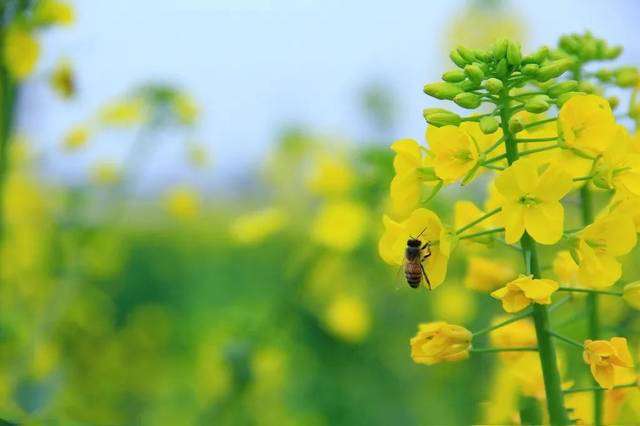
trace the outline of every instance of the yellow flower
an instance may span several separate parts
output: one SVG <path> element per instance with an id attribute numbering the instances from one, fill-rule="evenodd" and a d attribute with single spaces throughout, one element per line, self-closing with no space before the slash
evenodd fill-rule
<path id="1" fill-rule="evenodd" d="M 286 220 L 285 212 L 278 208 L 272 207 L 239 216 L 230 224 L 230 235 L 237 243 L 250 245 L 259 243 L 271 235 L 279 231 L 284 227 Z"/>
<path id="2" fill-rule="evenodd" d="M 315 162 L 314 170 L 307 183 L 310 189 L 314 192 L 324 196 L 342 196 L 348 193 L 353 187 L 355 183 L 355 177 L 346 159 L 339 156 L 335 156 L 321 155 Z"/>
<path id="3" fill-rule="evenodd" d="M 181 94 L 177 94 L 174 100 L 174 106 L 176 114 L 178 118 L 183 124 L 190 125 L 194 123 L 198 119 L 200 112 L 199 107 L 195 100 L 188 95 L 183 93 L 179 93 Z"/>
<path id="4" fill-rule="evenodd" d="M 637 236 L 634 223 L 628 216 L 620 214 L 607 214 L 596 219 L 594 223 L 586 227 L 581 234 L 577 249 L 577 255 L 579 262 L 579 279 L 581 284 L 591 287 L 608 287 L 614 284 L 620 277 L 622 273 L 621 263 L 615 258 L 630 252 L 636 244 Z"/>
<path id="5" fill-rule="evenodd" d="M 477 256 L 469 256 L 467 271 L 464 279 L 464 283 L 467 288 L 479 291 L 486 292 L 492 291 L 505 282 L 513 279 L 517 275 L 514 269 L 509 263 L 502 261 L 489 259 Z"/>
<path id="6" fill-rule="evenodd" d="M 591 372 L 595 380 L 604 388 L 611 389 L 615 383 L 615 371 L 617 367 L 624 367 L 628 368 L 633 367 L 633 362 L 627 344 L 626 338 L 618 337 L 613 337 L 609 341 L 601 340 L 585 340 L 584 347 L 583 358 L 585 362 L 590 365 Z"/>
<path id="7" fill-rule="evenodd" d="M 632 307 L 636 309 L 640 310 L 640 281 L 635 281 L 635 282 L 625 285 L 623 292 L 623 297 L 626 302 Z"/>
<path id="8" fill-rule="evenodd" d="M 437 176 L 441 179 L 447 181 L 453 181 L 462 178 L 474 168 L 478 163 L 480 159 L 479 145 L 474 141 L 472 137 L 461 128 L 454 126 L 445 126 L 439 127 L 429 126 L 427 132 L 427 138 L 433 158 L 433 165 Z"/>
<path id="9" fill-rule="evenodd" d="M 64 99 L 69 99 L 74 96 L 76 89 L 74 72 L 69 62 L 67 61 L 60 61 L 57 65 L 50 77 L 50 83 L 53 89 Z"/>
<path id="10" fill-rule="evenodd" d="M 520 311 L 532 303 L 547 304 L 551 304 L 551 296 L 559 287 L 558 283 L 552 280 L 546 279 L 534 279 L 530 276 L 520 276 L 520 277 L 508 283 L 503 287 L 491 293 L 491 296 L 502 301 L 503 308 L 506 312 L 513 313 Z"/>
<path id="11" fill-rule="evenodd" d="M 435 317 L 448 321 L 459 323 L 466 323 L 475 316 L 476 308 L 475 301 L 473 295 L 462 287 L 458 285 L 446 286 L 434 294 L 434 300 L 433 311 Z"/>
<path id="12" fill-rule="evenodd" d="M 633 391 L 632 388 L 614 388 L 606 392 L 603 404 L 604 417 L 603 418 L 603 424 L 623 424 L 627 422 L 620 421 L 620 413 L 622 407 L 629 398 L 630 394 L 634 394 L 637 395 L 638 393 Z M 622 385 L 636 382 L 640 386 L 639 378 L 634 369 L 632 368 L 617 367 L 615 373 L 615 385 Z"/>
<path id="13" fill-rule="evenodd" d="M 630 194 L 623 194 L 617 191 L 611 200 L 608 207 L 608 212 L 618 214 L 629 216 L 634 223 L 637 233 L 640 233 L 640 197 L 636 197 Z"/>
<path id="14" fill-rule="evenodd" d="M 327 327 L 335 336 L 347 342 L 354 343 L 362 341 L 368 335 L 371 325 L 371 320 L 368 306 L 362 299 L 357 297 L 344 295 L 340 295 L 331 302 L 326 311 L 324 320 Z"/>
<path id="15" fill-rule="evenodd" d="M 420 239 L 423 242 L 431 241 L 440 239 L 444 229 L 437 215 L 428 209 L 421 208 L 416 210 L 404 221 L 397 222 L 385 215 L 383 221 L 385 230 L 379 242 L 378 248 L 380 255 L 385 262 L 392 265 L 402 265 L 404 261 L 404 255 L 407 242 L 410 237 L 416 237 L 422 232 Z M 436 245 L 431 248 L 431 256 L 426 259 L 424 263 L 425 269 L 429 277 L 432 287 L 435 288 L 443 282 L 446 275 L 449 252 L 444 251 L 441 245 Z"/>
<path id="16" fill-rule="evenodd" d="M 111 103 L 103 108 L 101 112 L 101 121 L 107 125 L 121 127 L 131 127 L 143 121 L 146 117 L 145 107 L 141 99 L 134 98 L 132 99 L 125 99 Z"/>
<path id="17" fill-rule="evenodd" d="M 579 268 L 568 250 L 564 250 L 557 253 L 553 261 L 553 271 L 557 278 L 559 283 L 570 286 L 576 286 L 579 281 Z"/>
<path id="18" fill-rule="evenodd" d="M 421 172 L 421 168 L 426 167 L 428 162 L 425 152 L 414 139 L 403 139 L 395 142 L 390 147 L 395 153 L 393 164 L 395 172 L 395 175 L 391 182 L 390 189 L 390 198 L 394 215 L 400 218 L 404 218 L 414 210 L 418 205 L 421 198 L 423 186 L 425 182 Z"/>
<path id="19" fill-rule="evenodd" d="M 594 95 L 586 95 L 584 96 L 575 96 L 569 99 L 561 108 L 558 121 L 559 131 L 564 141 L 568 147 L 594 154 L 603 153 L 611 143 L 615 135 L 615 120 L 607 99 Z"/>
<path id="20" fill-rule="evenodd" d="M 534 326 L 532 321 L 528 319 L 523 319 L 499 328 L 490 332 L 490 341 L 492 345 L 497 348 L 532 347 L 537 346 L 537 339 Z M 525 352 L 500 352 L 501 358 L 506 361 L 514 361 L 522 356 Z M 499 317 L 492 320 L 492 326 L 508 319 L 507 317 Z"/>
<path id="21" fill-rule="evenodd" d="M 485 212 L 480 209 L 472 201 L 457 201 L 454 205 L 454 218 L 455 228 L 459 229 L 463 227 L 485 215 Z M 487 219 L 465 230 L 461 235 L 476 233 L 492 228 L 491 222 Z M 472 240 L 463 240 L 462 243 L 470 247 L 477 247 L 492 242 L 493 239 L 491 235 L 486 235 L 488 236 L 476 238 Z"/>
<path id="22" fill-rule="evenodd" d="M 437 322 L 423 323 L 419 325 L 419 329 L 417 335 L 410 340 L 411 356 L 415 363 L 430 365 L 442 362 L 449 362 L 463 360 L 468 358 L 471 344 L 472 335 L 470 331 L 461 326 L 456 325 L 452 325 L 442 321 Z"/>
<path id="23" fill-rule="evenodd" d="M 628 131 L 623 126 L 619 125 L 616 131 L 616 139 L 602 155 L 602 161 L 598 162 L 597 167 L 597 178 L 601 182 L 605 182 L 611 188 L 621 191 L 625 191 L 636 196 L 640 196 L 640 154 L 632 152 Z"/>
<path id="24" fill-rule="evenodd" d="M 490 182 L 487 188 L 487 197 L 484 205 L 485 211 L 492 211 L 504 204 L 504 197 L 500 193 L 497 188 L 494 181 Z M 503 214 L 501 210 L 500 212 L 494 215 L 487 219 L 488 223 L 492 224 L 492 227 L 504 227 Z"/>
<path id="25" fill-rule="evenodd" d="M 558 136 L 557 124 L 550 122 L 544 124 L 535 126 L 521 131 L 516 134 L 517 139 L 548 138 L 556 137 Z M 527 155 L 527 158 L 532 161 L 538 166 L 549 164 L 554 162 L 554 158 L 560 150 L 549 150 Z M 521 111 L 513 115 L 513 118 L 518 120 L 525 126 L 535 122 L 544 120 L 546 118 L 545 114 L 535 114 L 525 111 Z M 541 148 L 557 145 L 557 141 L 526 143 L 519 143 L 517 147 L 521 150 L 525 150 Z"/>
<path id="26" fill-rule="evenodd" d="M 193 189 L 186 187 L 181 187 L 174 189 L 168 193 L 165 201 L 167 210 L 174 218 L 181 220 L 189 220 L 195 218 L 198 214 L 201 208 L 199 194 Z"/>
<path id="27" fill-rule="evenodd" d="M 502 216 L 505 228 L 505 240 L 509 243 L 514 243 L 520 239 L 525 230 L 537 241 L 542 244 L 554 244 L 562 238 L 564 219 L 564 209 L 559 200 L 572 188 L 572 179 L 558 167 L 550 167 L 539 177 L 535 164 L 531 161 L 526 159 L 520 159 L 496 177 L 495 184 L 498 191 L 504 197 L 502 207 Z"/>
<path id="28" fill-rule="evenodd" d="M 40 47 L 36 38 L 28 31 L 16 25 L 9 27 L 5 37 L 4 50 L 3 54 L 6 65 L 11 74 L 18 80 L 23 80 L 32 74 L 36 66 L 40 52 Z"/>
<path id="29" fill-rule="evenodd" d="M 480 127 L 479 122 L 473 121 L 465 121 L 460 124 L 459 128 L 472 138 L 472 139 L 478 146 L 481 152 L 482 152 L 493 146 L 503 135 L 502 129 L 500 128 L 493 133 L 489 134 L 484 134 Z M 501 142 L 491 153 L 492 156 L 498 155 L 506 153 L 505 144 Z M 497 165 L 501 163 L 494 163 Z"/>
<path id="30" fill-rule="evenodd" d="M 96 183 L 100 185 L 110 185 L 118 182 L 120 178 L 120 174 L 117 166 L 113 162 L 107 161 L 99 161 L 94 167 L 92 173 L 92 180 Z"/>
<path id="31" fill-rule="evenodd" d="M 74 150 L 81 147 L 85 145 L 90 137 L 90 130 L 83 126 L 77 126 L 70 131 L 65 137 L 63 142 L 64 148 L 70 150 Z"/>
<path id="32" fill-rule="evenodd" d="M 349 201 L 335 201 L 327 204 L 321 211 L 312 224 L 311 235 L 314 241 L 332 249 L 344 252 L 350 251 L 358 245 L 364 236 L 369 218 L 366 209 L 361 203 Z"/>
<path id="33" fill-rule="evenodd" d="M 68 26 L 73 24 L 75 20 L 75 11 L 69 4 L 56 0 L 41 0 L 36 3 L 33 19 L 40 25 L 57 25 Z"/>

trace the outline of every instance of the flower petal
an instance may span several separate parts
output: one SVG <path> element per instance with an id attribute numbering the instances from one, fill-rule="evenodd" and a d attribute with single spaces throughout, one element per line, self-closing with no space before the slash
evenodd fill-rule
<path id="1" fill-rule="evenodd" d="M 524 222 L 527 232 L 538 242 L 542 244 L 553 244 L 559 241 L 562 237 L 564 220 L 564 210 L 561 204 L 557 201 L 540 203 L 526 207 L 524 213 Z"/>

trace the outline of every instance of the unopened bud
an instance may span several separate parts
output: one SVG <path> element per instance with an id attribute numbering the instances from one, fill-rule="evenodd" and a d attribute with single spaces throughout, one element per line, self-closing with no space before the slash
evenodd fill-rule
<path id="1" fill-rule="evenodd" d="M 481 97 L 475 94 L 471 93 L 464 92 L 457 95 L 453 98 L 453 101 L 460 106 L 464 108 L 471 109 L 477 108 L 481 103 Z"/>
<path id="2" fill-rule="evenodd" d="M 495 74 L 499 77 L 503 77 L 502 78 L 507 76 L 508 68 L 508 64 L 506 58 L 504 58 L 500 60 L 496 66 L 495 70 Z"/>
<path id="3" fill-rule="evenodd" d="M 511 40 L 508 42 L 506 55 L 508 63 L 514 66 L 519 66 L 521 62 L 522 58 L 521 52 L 521 48 L 519 44 Z"/>
<path id="4" fill-rule="evenodd" d="M 563 93 L 562 95 L 558 96 L 556 100 L 556 104 L 560 107 L 567 101 L 574 96 L 580 95 L 584 95 L 586 93 L 582 92 L 571 91 L 569 92 Z"/>
<path id="5" fill-rule="evenodd" d="M 519 117 L 513 117 L 509 122 L 508 128 L 511 133 L 514 134 L 521 132 L 524 128 L 525 127 L 523 122 L 522 121 Z"/>
<path id="6" fill-rule="evenodd" d="M 547 46 L 543 46 L 534 53 L 523 58 L 522 61 L 523 64 L 536 64 L 540 65 L 547 58 L 549 54 L 549 50 Z"/>
<path id="7" fill-rule="evenodd" d="M 458 46 L 456 50 L 458 51 L 458 52 L 467 63 L 470 63 L 477 59 L 476 58 L 475 55 L 472 50 L 467 48 L 463 46 Z"/>
<path id="8" fill-rule="evenodd" d="M 612 110 L 616 109 L 620 102 L 620 99 L 616 96 L 611 96 L 607 98 L 607 100 Z"/>
<path id="9" fill-rule="evenodd" d="M 491 116 L 485 116 L 480 119 L 479 124 L 481 131 L 485 134 L 491 134 L 497 131 L 499 127 L 499 122 L 495 117 Z"/>
<path id="10" fill-rule="evenodd" d="M 452 50 L 454 51 L 451 51 L 449 56 L 453 63 L 460 68 L 464 68 L 464 67 L 467 63 L 467 61 L 459 54 L 457 50 Z"/>
<path id="11" fill-rule="evenodd" d="M 493 48 L 493 53 L 494 59 L 498 61 L 506 56 L 508 45 L 508 40 L 506 39 L 501 39 L 497 41 L 496 42 Z"/>
<path id="12" fill-rule="evenodd" d="M 548 110 L 550 106 L 548 102 L 541 97 L 534 97 L 526 102 L 524 106 L 525 110 L 531 113 L 540 113 L 544 112 Z"/>
<path id="13" fill-rule="evenodd" d="M 450 70 L 452 71 L 445 72 L 442 76 L 442 80 L 453 83 L 463 81 L 466 77 L 466 73 L 460 70 Z"/>
<path id="14" fill-rule="evenodd" d="M 503 84 L 501 80 L 494 78 L 489 78 L 489 79 L 485 81 L 484 86 L 489 93 L 495 94 L 499 92 L 503 89 Z"/>
<path id="15" fill-rule="evenodd" d="M 568 70 L 572 66 L 573 62 L 570 58 L 563 59 L 557 60 L 547 65 L 543 66 L 538 70 L 536 78 L 539 82 L 544 82 L 550 79 L 558 77 Z"/>
<path id="16" fill-rule="evenodd" d="M 550 86 L 547 92 L 551 97 L 557 97 L 562 94 L 569 91 L 575 91 L 578 87 L 578 81 L 570 80 L 559 83 L 553 84 L 555 85 Z"/>
<path id="17" fill-rule="evenodd" d="M 465 66 L 464 70 L 465 74 L 469 77 L 470 80 L 478 82 L 482 81 L 484 78 L 484 74 L 482 70 L 478 65 L 474 64 L 470 64 L 470 65 Z"/>
<path id="18" fill-rule="evenodd" d="M 635 85 L 638 81 L 638 70 L 634 67 L 623 67 L 618 69 L 615 73 L 615 81 L 618 86 L 625 87 L 631 87 Z"/>
<path id="19" fill-rule="evenodd" d="M 459 84 L 444 82 L 439 82 L 435 83 L 426 84 L 423 89 L 425 93 L 429 95 L 438 99 L 452 99 L 458 94 L 463 92 L 463 90 Z"/>
<path id="20" fill-rule="evenodd" d="M 466 80 L 461 83 L 462 90 L 467 91 L 472 91 L 480 88 L 481 86 L 481 82 L 479 81 L 470 80 Z"/>
<path id="21" fill-rule="evenodd" d="M 595 77 L 601 81 L 606 82 L 610 80 L 613 74 L 611 70 L 605 69 L 601 69 L 595 72 Z"/>
<path id="22" fill-rule="evenodd" d="M 596 93 L 598 90 L 598 86 L 589 81 L 581 81 L 578 86 L 577 90 L 586 93 L 591 93 L 589 94 Z"/>
<path id="23" fill-rule="evenodd" d="M 535 63 L 531 63 L 526 65 L 521 68 L 521 71 L 524 75 L 532 77 L 536 75 L 538 70 L 541 67 L 537 64 Z"/>
<path id="24" fill-rule="evenodd" d="M 617 58 L 622 52 L 624 47 L 620 46 L 615 46 L 610 48 L 605 52 L 605 55 L 606 59 L 612 60 Z"/>
<path id="25" fill-rule="evenodd" d="M 426 121 L 430 124 L 436 127 L 451 125 L 458 126 L 461 122 L 461 117 L 457 114 L 453 112 L 443 109 L 437 108 L 428 108 L 423 110 L 423 115 Z"/>

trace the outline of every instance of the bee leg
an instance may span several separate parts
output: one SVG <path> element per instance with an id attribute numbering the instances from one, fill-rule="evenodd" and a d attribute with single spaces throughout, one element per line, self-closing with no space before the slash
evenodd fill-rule
<path id="1" fill-rule="evenodd" d="M 421 248 L 421 250 L 427 249 L 427 254 L 423 257 L 425 258 L 430 256 L 431 254 L 431 241 L 427 241 Z"/>
<path id="2" fill-rule="evenodd" d="M 420 264 L 423 275 L 428 285 L 429 290 L 432 290 L 431 285 L 431 284 L 425 270 L 423 265 L 421 264 Z"/>

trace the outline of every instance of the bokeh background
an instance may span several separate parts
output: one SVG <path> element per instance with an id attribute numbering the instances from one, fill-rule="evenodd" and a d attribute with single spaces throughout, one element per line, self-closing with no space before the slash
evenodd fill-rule
<path id="1" fill-rule="evenodd" d="M 588 31 L 626 48 L 618 62 L 640 65 L 637 37 L 640 7 L 636 1 L 400 1 L 392 3 L 241 0 L 75 1 L 75 25 L 48 29 L 40 34 L 41 58 L 35 73 L 20 86 L 5 197 L 0 276 L 0 417 L 10 424 L 32 421 L 50 424 L 400 425 L 488 423 L 502 408 L 492 358 L 482 356 L 463 363 L 428 368 L 411 363 L 407 345 L 419 322 L 440 318 L 480 329 L 499 311 L 499 306 L 465 289 L 465 257 L 453 259 L 446 285 L 431 293 L 410 290 L 394 268 L 384 265 L 376 252 L 392 169 L 391 141 L 408 136 L 422 141 L 425 127 L 422 108 L 435 105 L 421 91 L 450 67 L 446 55 L 455 46 L 485 47 L 499 36 L 520 40 L 527 51 L 543 44 L 554 46 L 560 34 Z M 65 63 L 71 68 L 76 92 L 70 99 L 61 99 L 50 78 Z M 610 323 L 623 323 L 637 348 L 637 319 L 621 308 L 611 307 Z M 436 211 L 451 211 L 447 192 L 434 203 Z M 468 198 L 479 197 L 467 188 Z"/>

